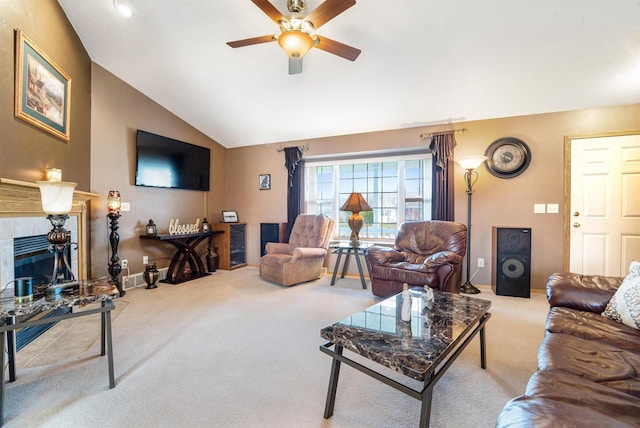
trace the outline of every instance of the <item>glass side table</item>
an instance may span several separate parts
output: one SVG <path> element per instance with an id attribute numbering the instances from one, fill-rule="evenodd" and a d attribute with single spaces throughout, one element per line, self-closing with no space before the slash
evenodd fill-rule
<path id="1" fill-rule="evenodd" d="M 360 246 L 353 246 L 350 241 L 335 241 L 330 243 L 329 247 L 332 251 L 332 254 L 337 254 L 336 263 L 334 267 L 331 283 L 332 287 L 334 285 L 343 255 L 345 255 L 345 257 L 340 278 L 344 278 L 349 266 L 350 256 L 353 255 L 356 261 L 363 290 L 367 288 L 366 281 L 364 274 L 360 257 L 362 257 L 367 268 L 370 281 L 371 277 L 370 267 L 365 257 L 367 249 L 377 244 L 373 242 L 360 242 Z"/>

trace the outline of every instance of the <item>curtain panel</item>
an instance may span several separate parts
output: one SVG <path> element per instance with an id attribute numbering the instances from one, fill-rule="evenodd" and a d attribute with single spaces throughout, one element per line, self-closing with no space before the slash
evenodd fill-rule
<path id="1" fill-rule="evenodd" d="M 285 166 L 288 172 L 287 189 L 287 230 L 285 239 L 287 243 L 295 221 L 301 211 L 302 191 L 302 177 L 303 175 L 302 168 L 299 167 L 302 159 L 303 149 L 300 147 L 289 147 L 284 149 L 285 157 Z"/>
<path id="2" fill-rule="evenodd" d="M 456 145 L 455 137 L 453 132 L 450 133 L 438 134 L 433 135 L 429 147 L 433 156 L 432 169 L 432 209 L 431 216 L 432 220 L 436 220 L 453 221 L 455 216 L 454 195 L 454 149 Z"/>

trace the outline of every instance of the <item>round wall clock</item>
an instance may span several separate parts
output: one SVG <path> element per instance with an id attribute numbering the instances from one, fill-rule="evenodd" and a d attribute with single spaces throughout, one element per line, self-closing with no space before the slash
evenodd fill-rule
<path id="1" fill-rule="evenodd" d="M 506 137 L 497 140 L 490 144 L 485 153 L 487 157 L 487 166 L 490 173 L 495 176 L 501 178 L 511 178 L 520 175 L 526 170 L 530 163 L 531 159 L 531 151 L 525 142 L 519 139 L 512 137 Z"/>

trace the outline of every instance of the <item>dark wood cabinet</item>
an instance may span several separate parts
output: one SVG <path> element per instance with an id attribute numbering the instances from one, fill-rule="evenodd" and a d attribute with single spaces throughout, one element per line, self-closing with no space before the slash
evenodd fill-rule
<path id="1" fill-rule="evenodd" d="M 221 231 L 225 233 L 215 235 L 213 240 L 218 256 L 218 268 L 225 270 L 230 270 L 241 267 L 246 265 L 246 223 L 215 223 L 212 228 L 213 231 Z"/>

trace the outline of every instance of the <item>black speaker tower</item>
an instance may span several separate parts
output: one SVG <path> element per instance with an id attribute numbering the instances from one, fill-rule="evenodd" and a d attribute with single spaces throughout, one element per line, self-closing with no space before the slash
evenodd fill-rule
<path id="1" fill-rule="evenodd" d="M 493 227 L 493 257 L 492 288 L 496 295 L 523 297 L 530 298 L 531 251 L 531 228 L 523 228 Z"/>
<path id="2" fill-rule="evenodd" d="M 269 242 L 283 242 L 283 234 L 286 227 L 286 223 L 260 223 L 261 249 L 261 257 L 266 254 L 266 244 Z"/>

